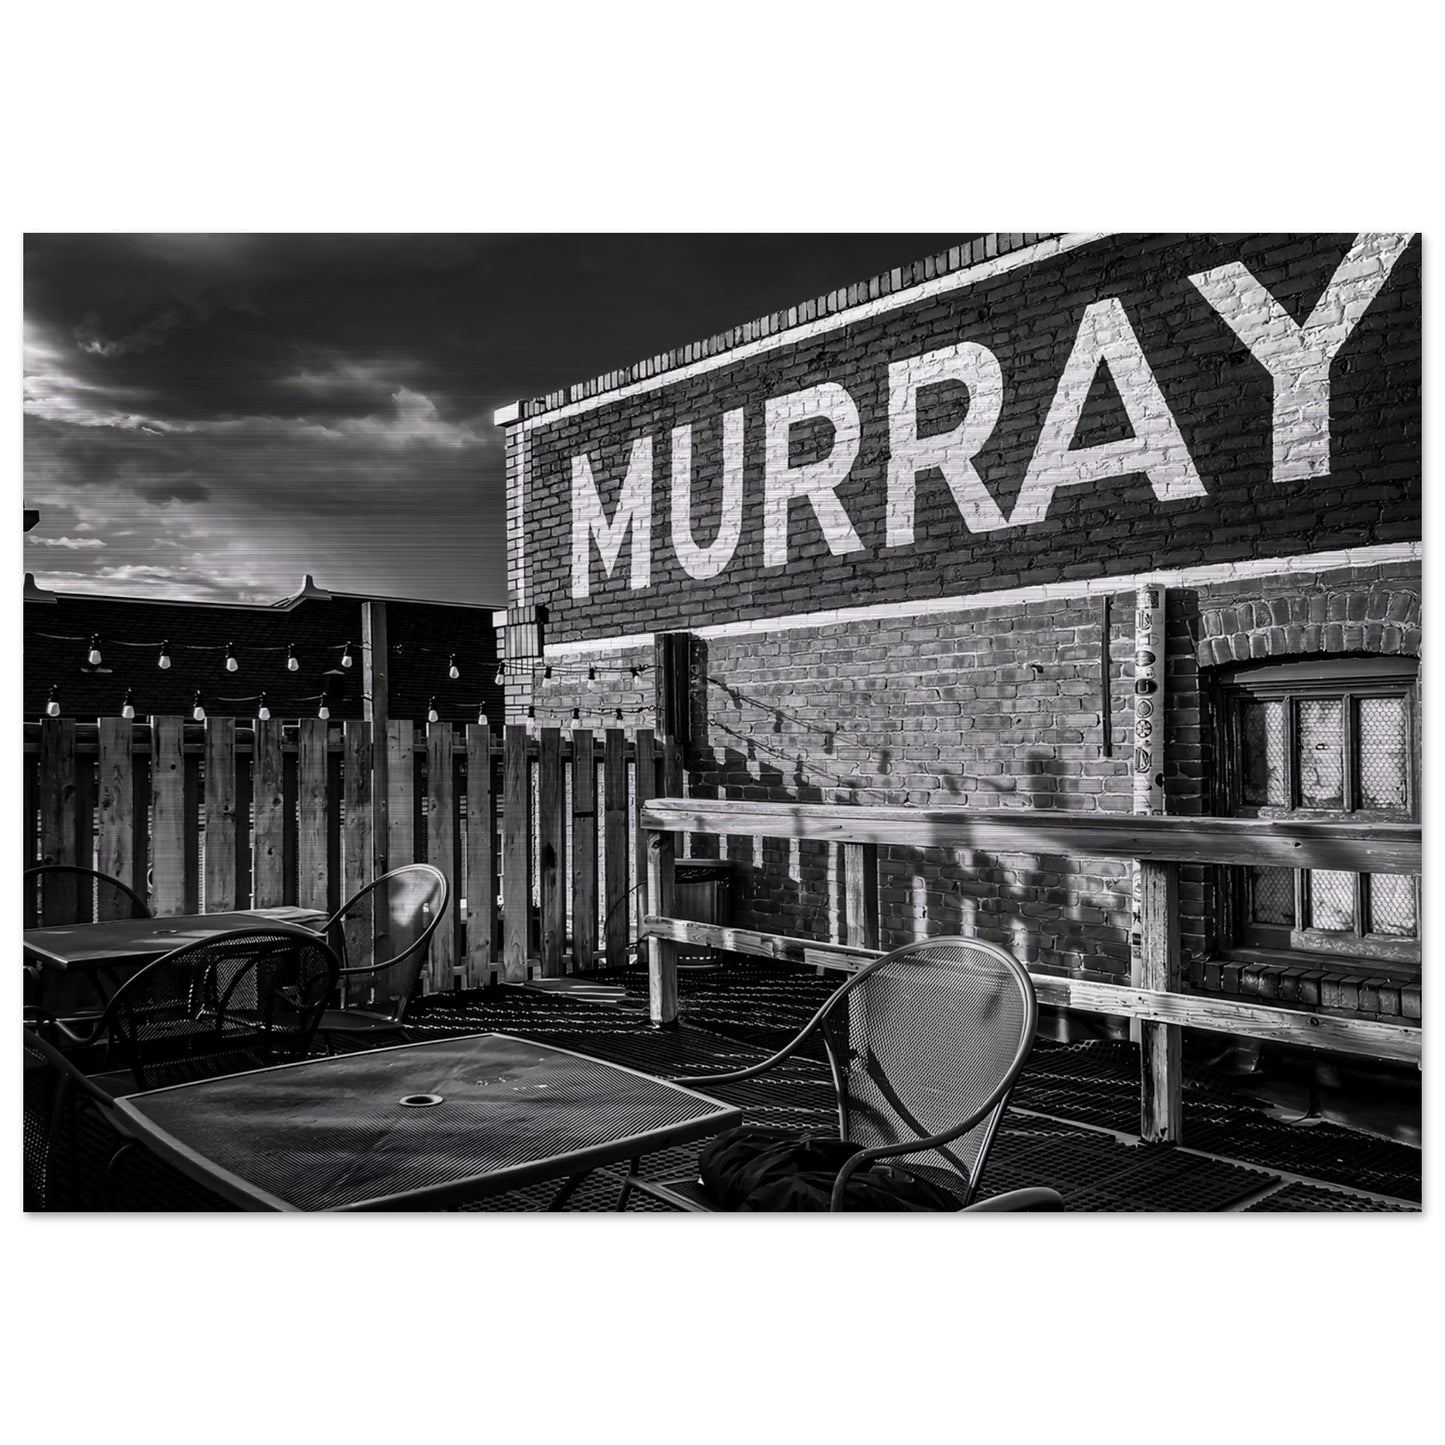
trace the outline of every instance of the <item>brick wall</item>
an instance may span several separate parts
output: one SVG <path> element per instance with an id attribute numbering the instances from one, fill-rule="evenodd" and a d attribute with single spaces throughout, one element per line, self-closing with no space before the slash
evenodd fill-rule
<path id="1" fill-rule="evenodd" d="M 1053 253 L 877 313 L 819 331 L 806 308 L 717 345 L 519 407 L 509 434 L 514 579 L 525 574 L 527 602 L 545 607 L 550 679 L 532 672 L 537 721 L 598 727 L 652 725 L 652 634 L 666 630 L 701 631 L 708 679 L 688 770 L 692 794 L 774 800 L 1129 811 L 1133 805 L 1133 598 L 1131 578 L 1167 574 L 1165 808 L 1176 814 L 1209 810 L 1208 668 L 1247 659 L 1328 653 L 1419 653 L 1420 500 L 1418 240 L 1389 256 L 1388 238 L 1212 236 L 1111 237 Z M 884 943 L 958 930 L 1005 942 L 1033 965 L 1116 979 L 1129 970 L 1128 865 L 1096 860 L 949 853 L 895 847 L 881 860 Z M 989 348 L 1003 385 L 992 395 L 976 353 L 972 381 L 916 392 L 918 435 L 956 432 L 976 479 L 955 489 L 927 468 L 916 476 L 913 542 L 891 546 L 889 363 L 964 342 Z M 827 460 L 828 423 L 798 422 L 783 456 L 766 457 L 768 401 L 830 383 L 847 390 L 859 414 L 856 457 L 832 493 L 859 545 L 840 552 L 841 522 L 803 499 L 787 506 L 786 557 L 768 565 L 767 472 Z M 730 838 L 721 847 L 746 868 L 737 916 L 741 923 L 826 938 L 837 926 L 837 861 L 828 847 Z M 1319 414 L 1291 413 L 1268 337 L 1248 345 L 1249 307 L 1209 298 L 1191 278 L 1215 276 L 1247 301 L 1257 281 L 1293 326 L 1321 326 L 1374 286 L 1331 358 L 1324 462 Z M 652 523 L 642 588 L 633 533 L 616 532 L 610 576 L 590 540 L 587 597 L 574 596 L 573 501 L 577 457 L 584 457 L 605 527 L 629 487 L 651 482 Z M 1072 403 L 1065 384 L 1091 309 L 1117 298 L 1188 456 L 1186 465 L 1140 397 L 1127 361 L 1075 369 Z M 693 423 L 689 535 L 701 549 L 726 531 L 728 485 L 740 488 L 737 548 L 712 577 L 688 576 L 671 535 L 673 429 Z M 1077 410 L 1066 452 L 1093 456 L 1101 476 L 1055 487 L 1035 521 L 1024 504 L 1051 416 Z M 1185 951 L 1196 962 L 1211 950 L 1209 880 L 1203 870 L 1184 870 Z M 1146 475 L 1107 449 L 1130 436 L 1157 449 Z M 969 440 L 969 416 L 984 421 L 998 415 L 982 446 Z M 887 294 L 865 283 L 849 294 L 867 306 Z M 922 292 L 948 273 L 938 265 L 911 283 Z M 651 439 L 651 471 L 638 471 L 639 438 Z"/>

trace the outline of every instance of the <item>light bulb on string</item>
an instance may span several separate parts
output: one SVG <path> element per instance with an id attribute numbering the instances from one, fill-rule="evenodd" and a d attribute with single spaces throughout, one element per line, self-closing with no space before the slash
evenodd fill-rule
<path id="1" fill-rule="evenodd" d="M 299 671 L 299 662 L 296 658 L 293 645 L 288 644 L 286 666 L 288 670 L 294 672 Z"/>
<path id="2" fill-rule="evenodd" d="M 587 676 L 589 682 L 596 680 L 596 670 L 595 665 L 589 664 Z"/>
<path id="3" fill-rule="evenodd" d="M 202 694 L 199 690 L 195 692 L 192 713 L 193 720 L 199 722 L 204 722 L 206 719 L 206 712 L 203 703 Z"/>
<path id="4" fill-rule="evenodd" d="M 341 659 L 341 667 L 350 669 L 353 665 L 352 644 L 348 641 L 345 645 Z"/>
<path id="5" fill-rule="evenodd" d="M 225 667 L 228 672 L 236 672 L 239 666 L 238 661 L 234 653 L 234 644 L 228 643 L 226 647 Z"/>
<path id="6" fill-rule="evenodd" d="M 60 705 L 58 699 L 58 685 L 52 685 L 49 692 L 45 710 L 48 717 L 60 717 Z"/>
<path id="7" fill-rule="evenodd" d="M 271 717 L 271 713 L 267 703 L 267 694 L 263 691 L 259 696 L 259 705 L 257 711 L 257 719 L 260 721 L 269 721 Z"/>
<path id="8" fill-rule="evenodd" d="M 488 728 L 488 719 L 484 710 L 479 710 L 477 718 L 477 725 L 483 728 Z"/>
<path id="9" fill-rule="evenodd" d="M 439 715 L 436 706 L 434 694 L 429 700 L 429 705 L 427 719 L 429 723 L 435 723 L 439 721 Z"/>
<path id="10" fill-rule="evenodd" d="M 171 667 L 171 659 L 169 655 L 169 645 L 167 640 L 162 642 L 158 661 L 159 669 L 166 670 Z"/>
<path id="11" fill-rule="evenodd" d="M 550 663 L 546 663 L 544 666 L 543 676 L 545 681 L 551 679 L 552 675 L 552 667 Z"/>
<path id="12" fill-rule="evenodd" d="M 98 666 L 102 660 L 99 635 L 92 635 L 89 646 L 88 659 L 89 665 Z"/>
<path id="13" fill-rule="evenodd" d="M 500 663 L 494 678 L 494 686 L 500 687 L 504 685 L 505 680 L 503 667 Z"/>
<path id="14" fill-rule="evenodd" d="M 573 721 L 580 721 L 580 709 L 575 706 L 572 710 L 572 717 Z"/>
<path id="15" fill-rule="evenodd" d="M 124 695 L 124 700 L 121 712 L 122 719 L 133 720 L 135 716 L 135 708 L 133 702 L 133 693 L 131 689 L 127 688 Z"/>
<path id="16" fill-rule="evenodd" d="M 460 679 L 460 672 L 456 663 L 455 654 L 450 655 L 448 674 L 449 678 L 454 681 Z"/>
<path id="17" fill-rule="evenodd" d="M 329 703 L 327 694 L 323 692 L 318 710 L 318 718 L 325 720 L 329 719 L 330 715 Z"/>
<path id="18" fill-rule="evenodd" d="M 636 665 L 632 665 L 629 670 L 632 678 L 635 679 L 640 676 L 640 668 Z"/>
<path id="19" fill-rule="evenodd" d="M 618 707 L 615 712 L 616 720 L 618 721 L 622 721 L 624 716 L 622 707 Z"/>

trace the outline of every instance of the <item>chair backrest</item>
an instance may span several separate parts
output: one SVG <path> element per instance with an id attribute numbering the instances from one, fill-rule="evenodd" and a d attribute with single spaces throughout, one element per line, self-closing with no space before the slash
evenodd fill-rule
<path id="1" fill-rule="evenodd" d="M 965 1181 L 964 1203 L 970 1198 L 1012 1086 L 1032 1046 L 1037 1017 L 1035 993 L 1027 971 L 1004 949 L 976 939 L 953 937 L 909 945 L 867 965 L 837 991 L 827 1008 L 830 1045 L 836 1041 L 845 1002 L 848 1048 L 830 1047 L 839 1077 L 841 1127 L 845 1138 L 871 1149 L 958 1131 L 954 1138 L 932 1151 L 899 1159 L 903 1167 L 943 1166 Z"/>
<path id="2" fill-rule="evenodd" d="M 52 864 L 37 866 L 24 871 L 22 882 L 24 928 L 53 927 L 130 918 L 146 918 L 152 916 L 146 902 L 129 887 L 116 878 L 85 867 Z"/>
<path id="3" fill-rule="evenodd" d="M 303 928 L 277 923 L 219 934 L 181 947 L 145 966 L 120 986 L 106 1008 L 100 1028 L 107 1040 L 109 1065 L 129 1068 L 142 1089 L 305 1055 L 339 973 L 339 960 L 325 941 Z"/>
<path id="4" fill-rule="evenodd" d="M 342 960 L 343 994 L 348 980 L 360 980 L 361 1006 L 401 1021 L 426 959 L 431 938 L 446 915 L 450 888 L 443 872 L 428 864 L 411 864 L 390 871 L 350 898 L 321 929 Z"/>
<path id="5" fill-rule="evenodd" d="M 25 1210 L 71 1210 L 93 1208 L 103 1204 L 103 1186 L 110 1160 L 127 1141 L 116 1120 L 112 1100 L 83 1075 L 70 1059 L 28 1027 L 23 1032 L 23 1199 Z"/>

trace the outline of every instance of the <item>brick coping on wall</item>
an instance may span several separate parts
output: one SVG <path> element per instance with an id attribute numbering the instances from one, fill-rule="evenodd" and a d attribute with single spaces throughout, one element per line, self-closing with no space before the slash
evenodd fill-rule
<path id="1" fill-rule="evenodd" d="M 737 348 L 773 336 L 786 337 L 785 333 L 885 297 L 914 289 L 936 279 L 985 266 L 1007 255 L 1068 234 L 1060 233 L 990 233 L 942 253 L 915 261 L 811 300 L 779 310 L 714 335 L 538 398 L 520 400 L 494 412 L 495 425 L 512 425 L 661 376 L 698 362 L 724 356 Z"/>

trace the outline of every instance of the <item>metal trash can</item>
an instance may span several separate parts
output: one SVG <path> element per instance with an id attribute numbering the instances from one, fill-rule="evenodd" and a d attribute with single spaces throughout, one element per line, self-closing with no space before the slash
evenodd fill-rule
<path id="1" fill-rule="evenodd" d="M 682 859 L 674 864 L 674 916 L 687 920 L 727 926 L 731 917 L 731 891 L 734 866 L 729 860 L 701 859 Z M 680 945 L 677 951 L 678 967 L 688 969 L 720 968 L 723 961 L 722 952 L 709 946 Z"/>

